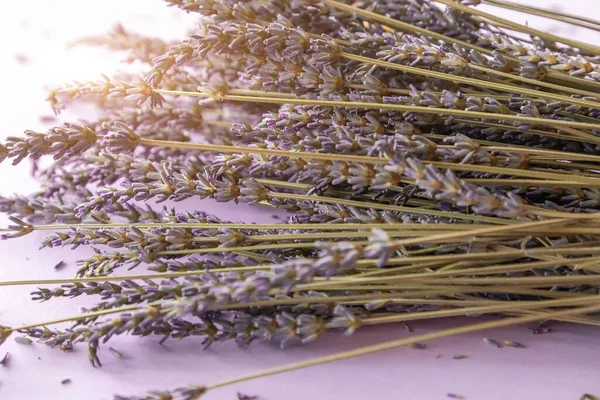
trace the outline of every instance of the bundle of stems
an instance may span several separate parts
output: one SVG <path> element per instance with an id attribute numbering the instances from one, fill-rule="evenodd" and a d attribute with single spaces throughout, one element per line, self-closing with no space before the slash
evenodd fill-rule
<path id="1" fill-rule="evenodd" d="M 600 326 L 600 154 L 600 47 L 545 32 L 479 10 L 479 2 L 600 31 L 599 21 L 500 0 L 389 0 L 375 3 L 326 0 L 168 0 L 167 4 L 197 15 L 199 23 L 187 39 L 175 45 L 117 28 L 106 37 L 86 38 L 78 43 L 107 46 L 147 65 L 147 73 L 137 79 L 124 77 L 66 84 L 51 91 L 48 99 L 55 112 L 81 101 L 98 105 L 98 118 L 10 137 L 0 145 L 0 163 L 53 156 L 53 165 L 34 169 L 41 188 L 31 195 L 0 197 L 0 208 L 13 222 L 0 231 L 3 239 L 16 239 L 37 231 L 48 231 L 41 247 L 86 247 L 90 250 L 73 279 L 4 281 L 0 286 L 36 285 L 33 300 L 89 295 L 99 301 L 81 314 L 23 326 L 0 326 L 0 341 L 18 332 L 54 347 L 88 346 L 91 365 L 101 366 L 99 352 L 115 334 L 160 335 L 163 340 L 203 335 L 205 345 L 231 340 L 244 347 L 257 340 L 276 342 L 282 347 L 313 342 L 334 329 L 348 336 L 363 326 L 480 314 L 496 316 L 483 322 L 366 347 L 211 384 L 200 384 L 149 394 L 143 399 L 196 399 L 208 391 L 242 381 L 457 334 L 531 322 L 552 320 Z M 285 211 L 289 217 L 282 223 L 252 224 L 227 221 L 199 210 L 162 209 L 155 204 L 193 198 L 256 205 L 257 212 Z M 116 273 L 123 266 L 149 269 L 147 273 Z M 115 399 L 139 399 L 117 395 Z"/>

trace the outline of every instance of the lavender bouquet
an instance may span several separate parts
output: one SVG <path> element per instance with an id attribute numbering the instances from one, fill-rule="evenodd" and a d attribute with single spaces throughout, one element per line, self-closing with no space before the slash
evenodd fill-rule
<path id="1" fill-rule="evenodd" d="M 98 107 L 98 118 L 59 125 L 45 132 L 27 131 L 0 144 L 0 162 L 33 160 L 40 190 L 28 196 L 0 197 L 0 208 L 13 223 L 0 233 L 11 240 L 39 230 L 49 231 L 40 247 L 88 247 L 91 255 L 78 261 L 77 277 L 66 280 L 4 282 L 0 285 L 43 285 L 31 294 L 34 301 L 85 295 L 98 299 L 95 305 L 79 315 L 17 327 L 0 327 L 0 341 L 16 332 L 58 348 L 87 345 L 92 366 L 101 366 L 99 354 L 115 335 L 160 335 L 163 339 L 203 336 L 205 347 L 231 339 L 243 347 L 257 340 L 275 342 L 283 347 L 313 342 L 332 329 L 348 336 L 363 326 L 477 314 L 499 316 L 494 319 L 327 356 L 224 381 L 117 399 L 196 399 L 208 391 L 242 381 L 457 334 L 529 322 L 554 320 L 599 326 L 600 252 L 600 47 L 543 32 L 482 11 L 476 7 L 481 2 L 600 31 L 599 21 L 498 0 L 380 0 L 372 2 L 321 0 L 166 0 L 167 4 L 198 16 L 198 24 L 180 44 L 142 36 L 118 27 L 103 37 L 81 38 L 80 44 L 107 46 L 148 67 L 145 76 L 120 75 L 95 81 L 69 83 L 51 90 L 47 99 L 56 112 L 75 103 L 92 103 Z M 191 198 L 250 204 L 287 213 L 287 221 L 276 224 L 251 224 L 222 220 L 201 210 L 163 209 L 160 203 Z M 44 155 L 54 157 L 49 167 L 37 163 Z"/>

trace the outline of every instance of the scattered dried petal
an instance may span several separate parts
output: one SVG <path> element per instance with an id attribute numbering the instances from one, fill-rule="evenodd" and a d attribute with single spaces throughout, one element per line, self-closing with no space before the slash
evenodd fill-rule
<path id="1" fill-rule="evenodd" d="M 502 344 L 506 346 L 517 348 L 526 348 L 526 346 L 518 342 L 511 340 L 503 340 Z"/>
<path id="2" fill-rule="evenodd" d="M 0 360 L 0 365 L 3 366 L 7 366 L 10 358 L 10 354 L 7 352 Z"/>
<path id="3" fill-rule="evenodd" d="M 123 359 L 124 358 L 123 354 L 118 351 L 112 347 L 109 347 L 109 351 L 117 358 L 119 359 Z"/>
<path id="4" fill-rule="evenodd" d="M 66 341 L 60 345 L 60 350 L 64 352 L 70 352 L 73 350 L 73 346 L 72 342 L 67 340 L 68 341 Z"/>
<path id="5" fill-rule="evenodd" d="M 66 266 L 66 263 L 63 261 L 59 261 L 59 262 L 55 264 L 53 268 L 56 270 L 59 270 Z"/>
<path id="6" fill-rule="evenodd" d="M 24 345 L 30 345 L 34 342 L 33 341 L 25 337 L 15 337 L 14 341 L 15 340 L 18 343 Z"/>
<path id="7" fill-rule="evenodd" d="M 240 400 L 258 400 L 259 398 L 258 396 L 248 395 L 244 394 L 240 392 L 237 392 L 237 399 Z"/>
<path id="8" fill-rule="evenodd" d="M 536 328 L 532 328 L 532 333 L 536 335 L 550 333 L 554 330 L 551 328 L 542 327 L 538 327 Z"/>
<path id="9" fill-rule="evenodd" d="M 497 341 L 493 339 L 489 338 L 483 338 L 483 341 L 488 344 L 496 347 L 499 348 L 501 347 L 501 344 Z"/>

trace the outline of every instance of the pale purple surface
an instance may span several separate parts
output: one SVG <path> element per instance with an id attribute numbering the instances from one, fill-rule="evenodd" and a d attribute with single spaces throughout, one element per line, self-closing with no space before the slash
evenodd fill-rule
<path id="1" fill-rule="evenodd" d="M 236 391 L 258 395 L 264 400 L 349 399 L 446 399 L 449 392 L 462 395 L 471 400 L 530 399 L 550 400 L 577 399 L 585 392 L 600 394 L 599 369 L 600 335 L 597 328 L 561 324 L 550 334 L 535 336 L 524 326 L 443 339 L 429 343 L 426 350 L 403 348 L 239 384 L 206 394 L 206 399 L 236 399 Z M 266 368 L 411 335 L 399 325 L 364 328 L 347 340 L 334 333 L 312 345 L 283 350 L 260 343 L 242 351 L 231 344 L 219 345 L 202 352 L 199 339 L 171 341 L 162 346 L 157 345 L 158 338 L 139 339 L 130 337 L 117 338 L 110 344 L 125 355 L 125 359 L 115 359 L 104 346 L 100 354 L 105 367 L 95 370 L 89 364 L 84 346 L 69 354 L 41 345 L 23 346 L 10 339 L 0 347 L 0 358 L 8 350 L 11 354 L 9 367 L 0 367 L 0 399 L 111 399 L 113 394 L 141 394 L 150 389 L 166 389 L 188 384 L 208 384 Z M 68 52 L 64 48 L 65 42 L 81 35 L 101 33 L 117 20 L 139 32 L 179 38 L 193 19 L 175 10 L 165 11 L 161 0 L 129 0 L 79 1 L 75 0 L 0 1 L 0 28 L 2 92 L 0 99 L 0 138 L 19 134 L 25 129 L 43 129 L 37 117 L 50 114 L 43 90 L 44 84 L 57 84 L 77 79 L 97 79 L 100 73 L 113 71 L 118 58 L 100 50 L 78 49 Z M 89 251 L 48 250 L 36 251 L 43 234 L 35 234 L 22 239 L 0 243 L 0 280 L 73 277 L 75 269 L 74 261 Z M 0 324 L 13 326 L 77 314 L 79 305 L 89 304 L 90 299 L 67 300 L 60 299 L 41 304 L 30 302 L 28 293 L 33 287 L 0 288 Z M 29 165 L 25 162 L 15 168 L 6 163 L 0 165 L 0 193 L 7 195 L 15 192 L 26 194 L 36 189 L 36 184 L 28 176 Z M 213 202 L 187 202 L 177 207 L 202 209 L 232 220 L 269 221 L 271 212 L 243 207 L 216 207 Z M 566 29 L 559 24 L 528 17 L 529 25 L 546 28 L 566 36 L 598 43 L 599 34 L 581 29 Z M 537 0 L 526 3 L 547 6 L 553 3 L 564 3 L 562 10 L 597 15 L 600 8 L 599 0 L 547 1 Z M 477 321 L 465 318 L 451 320 L 413 323 L 414 335 Z M 496 348 L 482 343 L 483 336 L 521 341 L 528 349 Z M 63 259 L 68 265 L 57 273 L 51 266 Z M 17 62 L 17 54 L 29 58 L 27 65 Z M 452 360 L 454 354 L 467 354 L 469 359 Z M 72 384 L 60 385 L 65 378 L 71 378 Z M 513 18 L 523 23 L 525 17 L 519 14 Z M 79 116 L 72 112 L 64 117 L 74 119 Z"/>

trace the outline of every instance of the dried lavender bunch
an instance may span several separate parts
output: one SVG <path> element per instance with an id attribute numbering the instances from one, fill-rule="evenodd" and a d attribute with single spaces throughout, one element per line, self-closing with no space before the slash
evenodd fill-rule
<path id="1" fill-rule="evenodd" d="M 1 193 L 0 211 L 8 215 L 12 224 L 0 232 L 3 239 L 19 238 L 38 230 L 48 231 L 41 248 L 70 247 L 92 250 L 77 262 L 77 279 L 36 281 L 33 300 L 92 296 L 95 305 L 68 319 L 70 326 L 51 330 L 52 321 L 23 326 L 19 331 L 51 346 L 67 349 L 80 342 L 88 345 L 91 365 L 100 367 L 99 348 L 116 335 L 159 336 L 163 339 L 203 336 L 205 346 L 231 339 L 243 347 L 257 340 L 287 345 L 315 341 L 330 329 L 340 329 L 348 336 L 361 326 L 478 313 L 514 317 L 434 334 L 425 339 L 545 318 L 596 324 L 600 230 L 595 226 L 600 206 L 599 72 L 600 48 L 508 21 L 474 7 L 479 1 L 421 0 L 354 3 L 331 0 L 300 0 L 265 2 L 258 0 L 167 0 L 166 4 L 198 16 L 198 24 L 179 44 L 139 35 L 118 26 L 104 37 L 82 38 L 76 44 L 99 45 L 127 53 L 126 62 L 139 62 L 149 68 L 142 76 L 124 75 L 57 86 L 47 98 L 56 112 L 79 101 L 97 104 L 99 118 L 63 124 L 42 132 L 27 131 L 0 144 L 0 162 L 53 157 L 51 166 L 35 169 L 41 188 L 31 195 Z M 247 204 L 286 211 L 289 217 L 280 224 L 246 224 L 224 220 L 198 210 L 158 209 L 152 204 L 195 199 Z M 194 399 L 215 388 L 260 376 L 330 361 L 321 359 L 228 381 L 149 393 L 143 399 Z M 134 268 L 144 263 L 149 271 L 143 275 L 110 276 L 118 268 Z M 417 337 L 385 344 L 381 349 L 421 342 Z M 20 328 L 0 327 L 1 342 Z M 343 358 L 376 350 L 379 346 L 337 356 Z M 538 16 L 539 9 L 519 8 Z M 1 284 L 30 284 L 33 280 Z"/>

